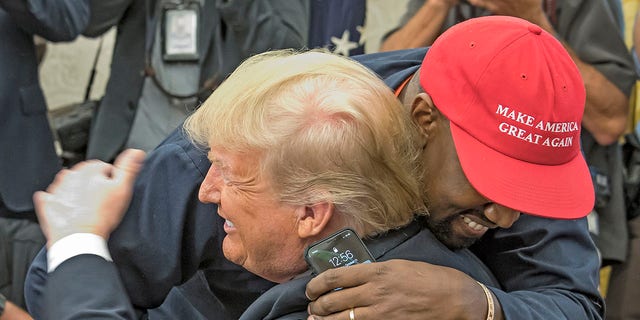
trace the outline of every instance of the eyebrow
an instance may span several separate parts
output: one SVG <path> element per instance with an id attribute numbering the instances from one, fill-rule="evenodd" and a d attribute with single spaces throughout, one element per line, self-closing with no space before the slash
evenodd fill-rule
<path id="1" fill-rule="evenodd" d="M 245 185 L 250 185 L 258 180 L 255 175 L 247 177 L 240 177 L 234 174 L 231 170 L 232 168 L 222 160 L 218 158 L 210 151 L 207 153 L 207 157 L 213 166 L 220 170 L 225 179 L 229 180 L 235 184 L 240 186 Z"/>

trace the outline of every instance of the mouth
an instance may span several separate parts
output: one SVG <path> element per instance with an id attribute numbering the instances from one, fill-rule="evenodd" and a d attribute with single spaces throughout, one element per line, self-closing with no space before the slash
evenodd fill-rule
<path id="1" fill-rule="evenodd" d="M 227 219 L 226 218 L 223 226 L 223 230 L 224 228 L 225 233 L 230 234 L 237 230 L 236 229 L 234 223 L 231 221 Z"/>
<path id="2" fill-rule="evenodd" d="M 227 234 L 230 232 L 235 230 L 235 225 L 232 221 L 225 217 L 224 213 L 222 213 L 219 209 L 218 211 L 218 215 L 225 221 L 223 225 L 224 230 Z"/>
<path id="3" fill-rule="evenodd" d="M 479 232 L 484 232 L 488 230 L 489 228 L 472 220 L 468 217 L 466 216 L 462 216 L 464 222 L 472 229 Z"/>
<path id="4" fill-rule="evenodd" d="M 461 221 L 461 230 L 464 236 L 471 238 L 479 238 L 486 233 L 489 229 L 494 227 L 492 224 L 478 216 L 466 214 L 460 214 L 461 219 L 458 221 Z"/>

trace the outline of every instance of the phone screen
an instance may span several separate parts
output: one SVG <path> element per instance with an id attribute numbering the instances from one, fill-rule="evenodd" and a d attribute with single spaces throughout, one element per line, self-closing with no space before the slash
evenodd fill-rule
<path id="1" fill-rule="evenodd" d="M 375 261 L 374 259 L 358 235 L 351 229 L 346 228 L 324 239 L 309 246 L 305 252 L 305 259 L 314 272 L 318 274 L 325 270 L 345 266 L 361 263 L 370 263 Z"/>

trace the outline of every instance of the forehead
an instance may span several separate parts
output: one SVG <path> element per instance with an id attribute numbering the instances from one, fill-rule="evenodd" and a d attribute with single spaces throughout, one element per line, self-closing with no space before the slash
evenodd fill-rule
<path id="1" fill-rule="evenodd" d="M 259 166 L 260 162 L 257 153 L 245 153 L 233 152 L 226 149 L 218 148 L 211 148 L 207 155 L 213 166 L 222 169 L 227 173 L 240 176 L 253 175 L 259 170 Z"/>

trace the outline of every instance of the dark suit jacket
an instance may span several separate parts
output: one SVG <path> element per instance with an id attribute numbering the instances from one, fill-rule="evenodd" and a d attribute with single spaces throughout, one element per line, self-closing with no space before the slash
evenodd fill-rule
<path id="1" fill-rule="evenodd" d="M 44 301 L 47 311 L 39 318 L 56 320 L 73 319 L 133 319 L 137 318 L 122 285 L 115 265 L 96 255 L 80 255 L 64 262 L 53 272 L 49 274 L 45 290 Z"/>
<path id="2" fill-rule="evenodd" d="M 0 157 L 0 199 L 12 212 L 33 211 L 32 195 L 35 191 L 44 189 L 51 181 L 60 168 L 60 162 L 55 152 L 52 133 L 47 118 L 47 109 L 44 96 L 39 84 L 37 60 L 32 36 L 39 35 L 51 41 L 68 41 L 74 39 L 84 28 L 88 20 L 89 12 L 87 0 L 73 1 L 48 1 L 0 0 L 0 149 L 2 153 Z"/>

